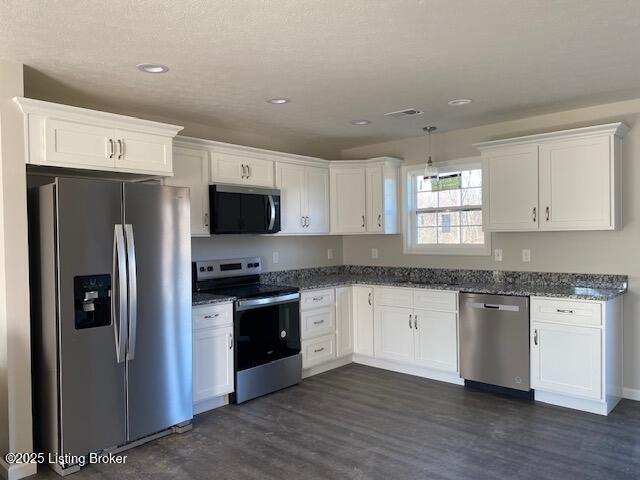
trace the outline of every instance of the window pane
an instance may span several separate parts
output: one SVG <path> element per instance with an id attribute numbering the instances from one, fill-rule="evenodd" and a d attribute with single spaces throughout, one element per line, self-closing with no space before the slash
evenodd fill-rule
<path id="1" fill-rule="evenodd" d="M 475 187 L 481 187 L 482 183 L 482 173 L 481 169 L 476 169 L 472 170 L 468 170 L 462 171 L 462 188 Z"/>
<path id="2" fill-rule="evenodd" d="M 484 244 L 484 235 L 482 231 L 482 227 L 461 227 L 462 233 L 462 244 Z"/>
<path id="3" fill-rule="evenodd" d="M 462 205 L 482 205 L 482 188 L 470 188 L 468 189 L 462 189 Z"/>
<path id="4" fill-rule="evenodd" d="M 460 228 L 461 227 L 457 226 L 446 229 L 443 227 L 438 227 L 438 244 L 456 244 L 460 243 Z"/>
<path id="5" fill-rule="evenodd" d="M 460 212 L 442 212 L 438 214 L 438 226 L 440 226 L 444 229 L 452 226 L 456 226 L 460 225 Z"/>
<path id="6" fill-rule="evenodd" d="M 444 207 L 459 206 L 461 205 L 460 194 L 460 190 L 458 189 L 456 190 L 450 190 L 442 191 L 438 192 L 439 198 L 439 207 Z"/>
<path id="7" fill-rule="evenodd" d="M 418 232 L 417 241 L 418 244 L 437 244 L 437 228 L 418 228 Z"/>
<path id="8" fill-rule="evenodd" d="M 417 195 L 417 209 L 426 208 L 438 208 L 438 192 L 419 192 Z"/>
<path id="9" fill-rule="evenodd" d="M 429 226 L 433 227 L 437 226 L 437 215 L 434 211 L 434 213 L 417 213 L 417 227 L 424 227 Z"/>
<path id="10" fill-rule="evenodd" d="M 422 176 L 421 175 L 416 177 L 416 183 L 417 191 L 431 191 L 432 189 L 432 184 L 430 180 L 431 179 L 426 179 Z"/>
<path id="11" fill-rule="evenodd" d="M 467 211 L 461 212 L 461 224 L 464 225 L 482 226 L 482 210 L 473 210 L 471 211 Z"/>

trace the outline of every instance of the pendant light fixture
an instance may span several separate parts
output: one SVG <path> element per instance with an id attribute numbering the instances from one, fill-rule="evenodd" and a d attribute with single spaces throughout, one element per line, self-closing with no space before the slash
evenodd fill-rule
<path id="1" fill-rule="evenodd" d="M 425 179 L 430 178 L 437 177 L 438 173 L 437 168 L 433 165 L 432 156 L 431 134 L 438 128 L 434 126 L 427 126 L 423 128 L 423 131 L 427 133 L 428 143 L 428 152 L 427 159 L 425 167 L 424 175 Z"/>

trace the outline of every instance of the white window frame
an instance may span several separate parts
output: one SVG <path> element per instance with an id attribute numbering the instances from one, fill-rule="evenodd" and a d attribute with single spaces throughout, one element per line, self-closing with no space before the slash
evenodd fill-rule
<path id="1" fill-rule="evenodd" d="M 416 209 L 414 203 L 415 183 L 411 180 L 416 176 L 424 172 L 424 164 L 402 166 L 402 187 L 401 194 L 402 216 L 403 251 L 406 254 L 431 255 L 468 255 L 487 256 L 491 254 L 491 233 L 486 231 L 486 220 L 488 212 L 486 208 L 487 200 L 484 166 L 480 156 L 457 159 L 437 164 L 439 171 L 462 169 L 476 169 L 480 168 L 483 170 L 482 195 L 483 228 L 485 241 L 483 245 L 467 245 L 463 244 L 449 245 L 440 244 L 426 245 L 414 245 L 416 225 Z"/>

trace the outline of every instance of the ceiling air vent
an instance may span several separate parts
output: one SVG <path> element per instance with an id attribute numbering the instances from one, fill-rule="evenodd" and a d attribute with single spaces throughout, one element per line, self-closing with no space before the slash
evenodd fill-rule
<path id="1" fill-rule="evenodd" d="M 403 110 L 392 112 L 386 113 L 383 115 L 388 116 L 395 118 L 401 118 L 409 116 L 417 116 L 423 114 L 423 112 L 417 109 L 413 108 L 408 108 Z"/>

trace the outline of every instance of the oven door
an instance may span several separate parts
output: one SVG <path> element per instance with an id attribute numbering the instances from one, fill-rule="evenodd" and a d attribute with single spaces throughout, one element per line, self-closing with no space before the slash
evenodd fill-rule
<path id="1" fill-rule="evenodd" d="M 257 234 L 276 233 L 280 230 L 280 190 L 222 185 L 210 185 L 209 194 L 211 221 L 210 230 L 212 234 L 224 234 L 247 233 Z"/>
<path id="2" fill-rule="evenodd" d="M 235 334 L 236 372 L 269 363 L 273 361 L 299 354 L 301 349 L 300 336 L 299 292 L 286 295 L 256 299 L 240 300 L 236 302 L 235 321 Z"/>

